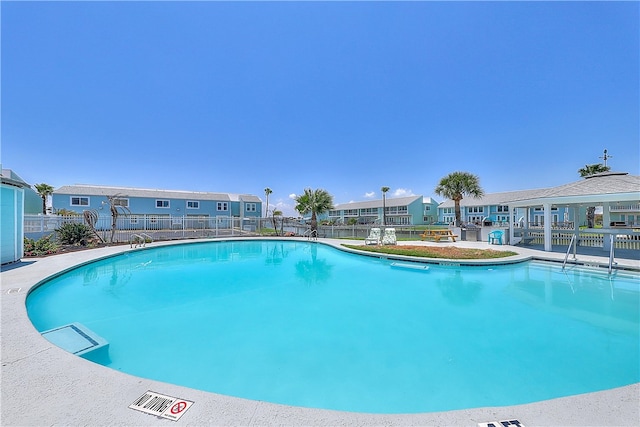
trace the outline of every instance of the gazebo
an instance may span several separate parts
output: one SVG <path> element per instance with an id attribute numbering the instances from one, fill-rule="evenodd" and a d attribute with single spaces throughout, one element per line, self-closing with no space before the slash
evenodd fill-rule
<path id="1" fill-rule="evenodd" d="M 564 206 L 575 209 L 574 217 L 578 219 L 580 207 L 603 206 L 603 228 L 585 230 L 581 232 L 592 232 L 612 236 L 620 234 L 635 234 L 630 226 L 611 226 L 611 209 L 623 209 L 627 207 L 640 205 L 640 177 L 620 172 L 605 172 L 586 177 L 579 181 L 544 190 L 533 198 L 509 201 L 509 208 L 514 214 L 517 208 L 542 208 L 544 217 L 543 230 L 545 251 L 552 251 L 552 208 Z M 514 222 L 510 220 L 510 241 L 514 242 Z M 605 238 L 603 249 L 610 250 L 611 238 Z M 578 221 L 574 221 L 574 228 L 573 233 L 577 236 L 580 231 Z M 528 228 L 528 215 L 524 217 L 525 223 L 523 228 Z"/>

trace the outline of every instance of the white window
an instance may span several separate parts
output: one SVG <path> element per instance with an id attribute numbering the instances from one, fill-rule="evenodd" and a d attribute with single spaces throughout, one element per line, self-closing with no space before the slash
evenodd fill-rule
<path id="1" fill-rule="evenodd" d="M 187 201 L 186 207 L 188 208 L 186 209 L 199 209 L 199 201 Z"/>
<path id="2" fill-rule="evenodd" d="M 508 206 L 504 206 L 500 205 L 502 206 L 497 206 L 497 212 L 508 212 L 509 210 Z"/>
<path id="3" fill-rule="evenodd" d="M 71 197 L 71 201 L 70 202 L 71 206 L 89 206 L 89 197 Z"/>
<path id="4" fill-rule="evenodd" d="M 170 206 L 170 200 L 158 199 L 156 201 L 156 208 L 169 208 Z"/>
<path id="5" fill-rule="evenodd" d="M 217 210 L 220 211 L 227 211 L 228 209 L 228 203 L 226 202 L 217 202 Z"/>
<path id="6" fill-rule="evenodd" d="M 116 206 L 129 207 L 129 199 L 128 199 L 117 198 L 113 199 L 113 205 Z"/>
<path id="7" fill-rule="evenodd" d="M 138 221 L 138 216 L 134 215 L 132 216 L 130 216 L 129 219 L 130 224 L 138 224 L 139 220 Z"/>
<path id="8" fill-rule="evenodd" d="M 245 206 L 246 212 L 256 212 L 256 203 L 246 203 Z"/>

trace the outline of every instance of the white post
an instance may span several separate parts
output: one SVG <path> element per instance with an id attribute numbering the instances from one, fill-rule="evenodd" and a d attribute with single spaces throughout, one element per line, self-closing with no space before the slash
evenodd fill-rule
<path id="1" fill-rule="evenodd" d="M 552 251 L 552 244 L 551 221 L 551 205 L 548 203 L 543 204 L 544 226 L 544 251 Z"/>

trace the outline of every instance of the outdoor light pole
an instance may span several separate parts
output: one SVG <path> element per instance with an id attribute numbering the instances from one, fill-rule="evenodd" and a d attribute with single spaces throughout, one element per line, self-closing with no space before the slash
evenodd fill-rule
<path id="1" fill-rule="evenodd" d="M 391 189 L 388 187 L 384 186 L 381 188 L 383 199 L 383 226 L 386 226 L 386 193 Z"/>

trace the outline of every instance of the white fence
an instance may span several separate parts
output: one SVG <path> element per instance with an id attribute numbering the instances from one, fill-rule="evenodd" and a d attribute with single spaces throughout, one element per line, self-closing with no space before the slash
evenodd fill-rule
<path id="1" fill-rule="evenodd" d="M 631 234 L 624 233 L 615 235 L 614 246 L 617 249 L 625 249 L 640 250 L 640 233 L 635 232 Z M 587 247 L 604 247 L 605 234 L 590 233 L 578 233 L 578 246 Z M 573 233 L 563 232 L 552 229 L 552 245 L 567 246 L 571 243 Z M 544 243 L 544 233 L 541 231 L 530 231 L 526 234 L 531 238 L 529 243 L 543 245 Z"/>
<path id="2" fill-rule="evenodd" d="M 128 242 L 133 234 L 144 233 L 150 236 L 155 240 L 162 240 L 232 236 L 254 235 L 260 230 L 262 225 L 260 219 L 255 219 L 228 217 L 197 217 L 175 216 L 139 215 L 129 215 L 118 217 L 112 242 Z M 25 237 L 36 238 L 53 233 L 65 223 L 85 223 L 83 216 L 31 215 L 25 215 L 24 227 Z M 112 219 L 108 217 L 99 217 L 94 226 L 99 235 L 106 241 L 111 241 L 112 227 Z"/>
<path id="3" fill-rule="evenodd" d="M 268 218 L 206 217 L 142 215 L 128 215 L 118 217 L 113 242 L 129 242 L 133 234 L 144 233 L 156 240 L 170 240 L 175 239 L 221 237 L 267 235 L 275 234 L 272 219 Z M 47 215 L 25 215 L 24 225 L 25 237 L 38 238 L 52 233 L 64 223 L 84 223 L 84 219 L 81 215 L 69 216 Z M 318 226 L 318 237 L 341 238 L 365 238 L 369 233 L 371 225 L 353 225 L 349 226 Z M 622 230 L 620 234 L 616 235 L 614 248 L 640 250 L 640 232 L 634 231 L 629 234 Z M 278 234 L 303 235 L 309 229 L 309 225 L 285 218 L 283 222 L 278 221 Z M 604 234 L 591 233 L 579 233 L 579 246 L 592 247 L 604 247 Z M 573 234 L 562 227 L 552 230 L 552 245 L 569 245 Z M 110 241 L 112 217 L 100 217 L 95 225 L 96 230 L 105 241 Z M 418 239 L 423 229 L 413 226 L 395 226 L 397 238 Z M 532 244 L 545 244 L 542 230 L 533 228 L 525 229 L 516 228 L 516 235 L 526 234 Z"/>

